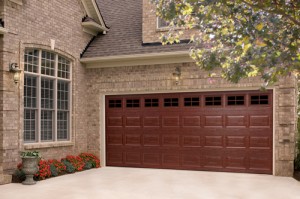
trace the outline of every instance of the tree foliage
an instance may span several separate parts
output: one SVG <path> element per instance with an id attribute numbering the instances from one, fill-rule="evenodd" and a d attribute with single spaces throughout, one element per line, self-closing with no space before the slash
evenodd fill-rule
<path id="1" fill-rule="evenodd" d="M 163 43 L 171 43 L 180 41 L 180 36 L 186 31 L 192 29 L 199 30 L 191 36 L 191 42 L 193 42 L 193 46 L 190 51 L 190 55 L 196 62 L 199 67 L 210 72 L 217 68 L 221 68 L 222 76 L 228 80 L 236 83 L 242 78 L 248 77 L 261 76 L 265 82 L 265 85 L 276 82 L 280 76 L 290 75 L 292 73 L 298 74 L 300 71 L 300 0 L 151 0 L 156 6 L 157 15 L 170 22 L 170 31 L 162 36 Z"/>

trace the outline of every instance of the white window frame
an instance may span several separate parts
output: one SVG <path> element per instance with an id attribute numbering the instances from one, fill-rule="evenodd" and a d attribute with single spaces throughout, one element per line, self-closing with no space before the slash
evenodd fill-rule
<path id="1" fill-rule="evenodd" d="M 160 17 L 155 18 L 157 19 L 157 24 L 156 22 L 157 26 L 157 29 L 160 30 L 164 30 L 169 29 L 169 25 L 163 26 L 161 26 L 161 20 L 164 20 Z"/>
<path id="2" fill-rule="evenodd" d="M 26 50 L 38 50 L 38 64 L 36 73 L 32 72 L 25 71 L 24 67 L 24 80 L 26 75 L 29 76 L 36 77 L 37 81 L 36 90 L 36 112 L 37 110 L 36 116 L 35 137 L 35 141 L 26 141 L 24 135 L 23 138 L 24 144 L 33 144 L 57 142 L 62 142 L 71 141 L 72 123 L 72 61 L 64 56 L 55 52 L 48 50 L 41 49 L 35 48 L 26 48 L 24 52 L 24 58 L 26 54 Z M 52 134 L 52 140 L 47 141 L 41 139 L 41 109 L 42 111 L 41 102 L 41 80 L 42 78 L 46 79 L 50 79 L 54 81 L 53 86 L 54 84 L 53 103 L 53 107 L 54 112 L 52 128 L 53 129 Z M 67 139 L 58 140 L 58 136 L 57 123 L 58 123 L 57 116 L 58 111 L 57 104 L 57 89 L 58 81 L 68 82 L 69 86 L 68 103 L 68 126 Z M 54 76 L 47 75 L 41 74 L 42 56 L 42 51 L 52 53 L 56 56 L 55 57 Z M 69 79 L 58 77 L 58 58 L 59 56 L 64 58 L 69 61 Z M 24 81 L 23 90 L 25 87 L 25 83 Z M 26 109 L 25 104 L 24 104 L 23 108 Z M 22 121 L 24 122 L 25 115 Z M 26 63 L 24 59 L 24 65 Z M 23 133 L 26 130 L 24 129 Z M 23 100 L 24 102 L 24 97 Z"/>

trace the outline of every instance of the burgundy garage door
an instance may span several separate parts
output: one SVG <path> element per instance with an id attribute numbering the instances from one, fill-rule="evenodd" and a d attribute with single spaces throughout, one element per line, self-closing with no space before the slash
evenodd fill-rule
<path id="1" fill-rule="evenodd" d="M 263 92 L 255 91 L 247 91 L 243 92 L 218 92 L 196 93 L 156 94 L 138 95 L 106 96 L 106 165 L 111 166 L 155 168 L 165 168 L 195 170 L 228 171 L 233 172 L 261 173 L 272 174 L 272 128 L 273 124 L 272 109 L 272 91 Z"/>

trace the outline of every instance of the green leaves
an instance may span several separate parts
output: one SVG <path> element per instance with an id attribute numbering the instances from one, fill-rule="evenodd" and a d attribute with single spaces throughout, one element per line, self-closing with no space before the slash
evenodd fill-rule
<path id="1" fill-rule="evenodd" d="M 157 10 L 160 16 L 176 24 L 176 28 L 172 28 L 168 33 L 161 37 L 164 43 L 175 43 L 180 40 L 182 34 L 177 31 L 178 26 L 184 31 L 192 27 L 198 29 L 199 34 L 194 34 L 191 38 L 195 45 L 190 54 L 200 68 L 204 70 L 211 71 L 220 68 L 222 72 L 223 77 L 233 82 L 237 82 L 242 78 L 260 76 L 264 79 L 266 85 L 277 81 L 280 76 L 288 75 L 291 73 L 298 74 L 300 67 L 300 1 L 277 1 L 275 5 L 273 0 L 184 0 L 152 0 L 157 7 Z"/>

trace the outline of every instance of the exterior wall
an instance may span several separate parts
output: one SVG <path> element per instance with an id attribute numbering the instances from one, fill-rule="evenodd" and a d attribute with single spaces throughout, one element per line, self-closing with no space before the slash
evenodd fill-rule
<path id="1" fill-rule="evenodd" d="M 2 177 L 3 169 L 3 165 L 2 167 L 3 161 L 3 154 L 2 150 L 3 146 L 3 109 L 3 94 L 2 96 L 3 90 L 3 69 L 2 71 L 3 63 L 3 35 L 0 34 L 0 185 L 2 180 L 3 182 L 3 175 Z M 2 1 L 0 1 L 0 18 L 3 18 L 4 6 L 4 2 Z"/>
<path id="2" fill-rule="evenodd" d="M 86 89 L 85 80 L 85 69 L 79 61 L 81 53 L 91 39 L 91 36 L 82 31 L 81 22 L 84 12 L 79 1 L 69 0 L 59 0 L 43 1 L 37 0 L 23 1 L 23 5 L 16 4 L 8 0 L 4 0 L 4 12 L 2 15 L 5 22 L 5 27 L 10 31 L 5 35 L 0 37 L 0 41 L 4 42 L 0 54 L 1 58 L 0 73 L 1 77 L 0 90 L 0 107 L 3 106 L 0 110 L 0 118 L 3 124 L 0 127 L 0 136 L 2 145 L 0 144 L 1 155 L 3 155 L 3 166 L 4 170 L 14 169 L 20 160 L 19 155 L 19 151 L 24 149 L 33 150 L 39 150 L 44 158 L 61 158 L 69 154 L 77 154 L 81 152 L 87 151 L 87 135 L 85 131 L 86 127 L 86 113 L 84 108 L 86 100 L 82 94 Z M 19 84 L 13 83 L 13 75 L 9 70 L 9 63 L 13 62 L 17 62 L 23 71 L 24 66 L 23 62 L 24 52 L 24 48 L 29 47 L 50 50 L 50 39 L 55 39 L 55 52 L 63 55 L 69 58 L 72 62 L 73 79 L 72 83 L 73 93 L 72 99 L 73 103 L 72 114 L 72 123 L 71 142 L 61 143 L 23 144 L 23 81 L 24 73 L 21 74 L 21 80 Z"/>
<path id="3" fill-rule="evenodd" d="M 155 12 L 155 6 L 149 2 L 151 1 L 149 0 L 143 0 L 143 32 L 142 30 L 143 38 L 143 43 L 161 42 L 161 40 L 160 38 L 161 34 L 167 33 L 168 29 L 166 28 L 158 29 L 157 26 L 157 18 Z M 197 31 L 193 30 L 188 30 L 190 31 L 185 31 L 183 35 L 181 37 L 182 40 L 187 39 L 189 39 L 191 35 L 197 33 Z"/>
<path id="4" fill-rule="evenodd" d="M 133 66 L 114 68 L 90 69 L 87 72 L 89 101 L 87 105 L 87 109 L 90 114 L 88 116 L 88 146 L 100 147 L 101 155 L 102 160 L 105 149 L 104 140 L 104 122 L 104 96 L 114 94 L 154 93 L 165 92 L 184 92 L 189 91 L 191 92 L 233 90 L 258 90 L 262 84 L 260 78 L 244 79 L 238 84 L 232 84 L 221 78 L 209 79 L 207 74 L 199 69 L 193 64 L 184 63 L 182 64 L 162 65 L 142 66 Z M 275 162 L 275 167 L 274 174 L 282 176 L 292 176 L 293 172 L 293 166 L 295 139 L 296 105 L 296 92 L 295 88 L 296 84 L 294 77 L 286 77 L 273 87 L 273 91 L 275 96 L 274 101 L 274 128 Z M 179 85 L 176 85 L 172 75 L 176 66 L 180 66 L 182 73 L 181 79 Z M 97 153 L 98 148 L 94 148 Z"/>

